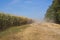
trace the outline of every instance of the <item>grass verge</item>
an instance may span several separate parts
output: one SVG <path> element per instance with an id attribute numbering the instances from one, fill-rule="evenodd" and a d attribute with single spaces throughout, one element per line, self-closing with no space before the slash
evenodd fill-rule
<path id="1" fill-rule="evenodd" d="M 0 32 L 0 38 L 1 38 L 8 35 L 15 34 L 22 31 L 31 25 L 27 24 L 25 25 L 19 26 L 11 27 L 5 30 Z"/>

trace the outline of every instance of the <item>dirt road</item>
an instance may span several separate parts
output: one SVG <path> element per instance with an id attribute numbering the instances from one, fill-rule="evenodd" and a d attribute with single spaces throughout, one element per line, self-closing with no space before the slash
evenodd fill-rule
<path id="1" fill-rule="evenodd" d="M 34 23 L 30 25 L 32 26 L 28 28 L 23 31 L 22 34 L 21 40 L 60 40 L 60 25 L 52 23 Z M 21 33 L 18 33 L 18 37 L 20 34 Z"/>
<path id="2" fill-rule="evenodd" d="M 5 37 L 4 37 L 0 40 L 60 40 L 60 25 L 52 23 L 42 22 L 44 23 L 34 23 L 29 25 L 32 27 L 29 27 L 20 32 L 19 32 L 15 34 L 9 35 Z"/>

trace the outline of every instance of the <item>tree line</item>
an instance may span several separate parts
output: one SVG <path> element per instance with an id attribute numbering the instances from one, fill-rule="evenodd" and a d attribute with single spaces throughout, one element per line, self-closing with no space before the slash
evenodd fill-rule
<path id="1" fill-rule="evenodd" d="M 47 21 L 51 21 L 52 20 L 56 23 L 60 24 L 60 0 L 53 0 L 51 6 L 50 5 L 46 13 L 45 18 Z"/>

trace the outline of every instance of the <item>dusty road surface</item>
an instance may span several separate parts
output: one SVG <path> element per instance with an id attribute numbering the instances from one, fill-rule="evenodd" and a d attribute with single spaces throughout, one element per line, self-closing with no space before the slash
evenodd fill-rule
<path id="1" fill-rule="evenodd" d="M 28 28 L 23 31 L 22 34 L 21 40 L 60 40 L 60 25 L 52 23 L 34 23 L 30 25 L 32 26 Z M 16 34 L 19 36 L 20 34 L 21 33 Z"/>
<path id="2" fill-rule="evenodd" d="M 52 23 L 48 23 L 44 22 L 45 23 L 34 23 L 29 25 L 32 26 L 25 29 L 21 32 L 16 33 L 18 34 L 13 34 L 6 37 L 4 37 L 0 40 L 60 40 L 60 25 Z"/>

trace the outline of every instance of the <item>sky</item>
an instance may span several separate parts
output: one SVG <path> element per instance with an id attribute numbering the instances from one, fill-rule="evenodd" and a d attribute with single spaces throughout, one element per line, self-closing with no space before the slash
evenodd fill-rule
<path id="1" fill-rule="evenodd" d="M 24 16 L 29 18 L 38 19 L 43 19 L 46 12 L 49 7 L 52 3 L 52 0 L 0 0 L 0 12 L 5 12 L 6 13 L 15 15 L 20 16 Z"/>

